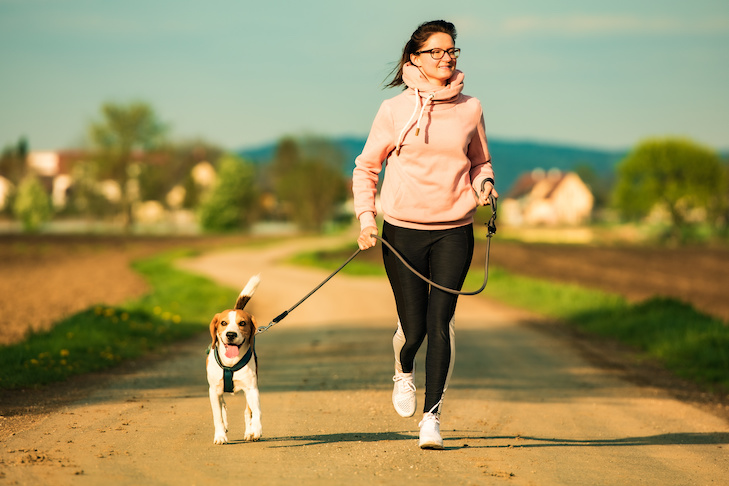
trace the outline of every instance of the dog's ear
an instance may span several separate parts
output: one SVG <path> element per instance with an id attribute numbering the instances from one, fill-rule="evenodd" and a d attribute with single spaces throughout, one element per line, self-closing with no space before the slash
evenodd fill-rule
<path id="1" fill-rule="evenodd" d="M 220 314 L 216 314 L 213 318 L 210 324 L 210 332 L 212 340 L 212 344 L 213 348 L 216 345 L 217 341 L 217 327 L 219 320 L 219 318 Z"/>
<path id="2" fill-rule="evenodd" d="M 250 339 L 251 341 L 252 342 L 256 335 L 257 331 L 257 323 L 255 318 L 252 314 L 251 317 L 251 329 L 252 327 Z"/>

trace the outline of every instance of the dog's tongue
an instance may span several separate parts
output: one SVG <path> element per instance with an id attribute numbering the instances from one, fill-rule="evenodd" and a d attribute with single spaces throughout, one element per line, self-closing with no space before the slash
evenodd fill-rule
<path id="1" fill-rule="evenodd" d="M 235 346 L 231 345 L 232 346 L 226 346 L 225 356 L 228 358 L 234 358 L 238 356 L 239 352 L 239 348 Z"/>

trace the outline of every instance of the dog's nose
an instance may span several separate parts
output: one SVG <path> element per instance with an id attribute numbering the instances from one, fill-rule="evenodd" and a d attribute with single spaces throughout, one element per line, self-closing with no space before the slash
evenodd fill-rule
<path id="1" fill-rule="evenodd" d="M 237 333 L 233 332 L 227 332 L 226 335 L 227 339 L 228 337 L 229 342 L 234 340 L 238 337 Z"/>

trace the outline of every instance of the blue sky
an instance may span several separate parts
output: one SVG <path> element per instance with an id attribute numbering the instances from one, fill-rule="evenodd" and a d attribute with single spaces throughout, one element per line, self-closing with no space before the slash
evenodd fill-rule
<path id="1" fill-rule="evenodd" d="M 423 21 L 442 17 L 455 23 L 459 32 L 456 44 L 463 50 L 457 66 L 465 72 L 465 93 L 478 97 L 484 106 L 487 133 L 494 138 L 562 143 L 601 148 L 629 148 L 648 136 L 684 135 L 713 148 L 729 149 L 729 2 L 725 0 L 615 0 L 611 1 L 525 0 L 500 1 L 482 0 L 252 1 L 242 0 L 0 0 L 0 147 L 26 136 L 34 150 L 81 146 L 87 128 L 104 102 L 147 101 L 170 127 L 173 140 L 200 137 L 230 149 L 259 146 L 287 134 L 366 135 L 381 101 L 399 92 L 383 89 L 383 82 L 414 28 Z"/>

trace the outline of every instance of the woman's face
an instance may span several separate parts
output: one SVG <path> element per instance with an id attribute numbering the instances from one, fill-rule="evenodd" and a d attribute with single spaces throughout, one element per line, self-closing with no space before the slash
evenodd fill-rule
<path id="1" fill-rule="evenodd" d="M 447 51 L 455 47 L 453 39 L 446 33 L 439 32 L 431 35 L 419 50 L 420 54 L 411 54 L 410 59 L 412 64 L 418 67 L 430 82 L 437 85 L 445 86 L 454 73 L 456 66 L 456 59 L 451 57 L 447 52 L 443 53 L 443 57 L 439 60 L 433 59 L 430 52 L 422 52 L 434 49 L 439 49 Z"/>

